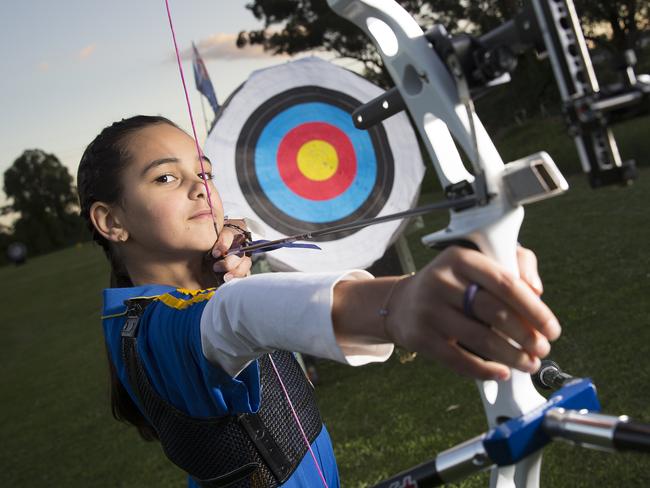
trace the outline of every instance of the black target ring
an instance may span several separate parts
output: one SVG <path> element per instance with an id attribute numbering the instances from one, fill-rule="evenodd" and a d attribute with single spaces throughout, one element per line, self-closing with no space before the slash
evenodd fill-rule
<path id="1" fill-rule="evenodd" d="M 309 85 L 287 90 L 277 94 L 263 103 L 248 117 L 241 130 L 237 141 L 235 155 L 237 179 L 242 192 L 248 203 L 258 216 L 270 227 L 285 235 L 290 235 L 317 230 L 324 227 L 348 223 L 363 219 L 376 217 L 385 205 L 392 191 L 395 173 L 394 162 L 388 139 L 382 124 L 378 125 L 366 132 L 370 139 L 376 163 L 376 171 L 374 184 L 365 200 L 352 211 L 340 218 L 318 223 L 296 218 L 279 208 L 269 197 L 260 183 L 257 173 L 256 151 L 262 133 L 278 114 L 297 105 L 316 102 L 335 107 L 346 112 L 350 118 L 353 111 L 362 103 L 358 100 L 341 92 L 317 86 Z M 359 230 L 351 230 L 317 239 L 323 241 L 334 241 L 353 234 Z"/>

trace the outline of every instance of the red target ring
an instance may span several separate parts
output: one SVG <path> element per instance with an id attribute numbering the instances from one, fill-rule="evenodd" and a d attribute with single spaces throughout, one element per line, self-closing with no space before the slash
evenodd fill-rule
<path id="1" fill-rule="evenodd" d="M 320 201 L 332 199 L 345 192 L 354 180 L 357 172 L 357 161 L 353 145 L 344 132 L 333 125 L 322 122 L 309 122 L 297 126 L 288 132 L 279 144 L 276 159 L 279 173 L 284 183 L 296 194 L 306 199 Z M 316 165 L 315 170 L 321 177 L 315 179 L 309 176 L 310 171 L 305 171 L 305 164 Z M 311 145 L 329 150 L 305 155 L 305 151 Z M 317 158 L 328 159 L 321 161 Z"/>

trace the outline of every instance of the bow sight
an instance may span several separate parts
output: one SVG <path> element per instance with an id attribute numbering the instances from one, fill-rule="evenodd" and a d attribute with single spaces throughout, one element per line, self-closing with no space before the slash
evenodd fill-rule
<path id="1" fill-rule="evenodd" d="M 574 139 L 583 169 L 589 176 L 592 187 L 615 183 L 628 183 L 635 178 L 637 173 L 634 160 L 622 161 L 610 127 L 616 123 L 650 113 L 650 75 L 635 75 L 636 58 L 632 49 L 625 52 L 618 83 L 600 88 L 588 50 L 573 0 L 525 0 L 523 9 L 511 20 L 478 37 L 465 34 L 449 35 L 443 26 L 437 24 L 423 34 L 456 80 L 465 80 L 470 96 L 475 98 L 485 93 L 492 87 L 508 82 L 517 65 L 518 57 L 533 49 L 540 58 L 549 58 L 562 101 L 569 135 Z M 353 116 L 357 128 L 367 128 L 406 108 L 399 91 L 396 87 L 359 108 Z"/>

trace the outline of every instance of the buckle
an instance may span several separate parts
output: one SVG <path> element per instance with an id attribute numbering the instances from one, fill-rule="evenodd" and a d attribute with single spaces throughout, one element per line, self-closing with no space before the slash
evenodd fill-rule
<path id="1" fill-rule="evenodd" d="M 127 318 L 121 332 L 122 337 L 134 338 L 137 334 L 140 319 L 144 310 L 144 306 L 138 301 L 126 300 L 125 304 L 127 307 L 126 314 Z"/>

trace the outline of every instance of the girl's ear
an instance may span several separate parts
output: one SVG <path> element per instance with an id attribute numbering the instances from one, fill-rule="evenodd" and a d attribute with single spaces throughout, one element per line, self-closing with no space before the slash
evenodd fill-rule
<path id="1" fill-rule="evenodd" d="M 106 239 L 112 242 L 125 242 L 129 236 L 128 232 L 124 227 L 121 222 L 113 207 L 103 202 L 94 202 L 91 206 L 89 214 L 91 220 L 96 230 Z"/>

